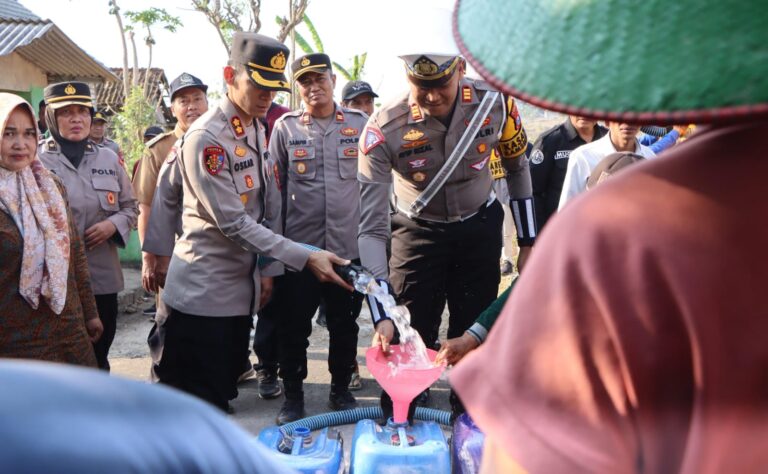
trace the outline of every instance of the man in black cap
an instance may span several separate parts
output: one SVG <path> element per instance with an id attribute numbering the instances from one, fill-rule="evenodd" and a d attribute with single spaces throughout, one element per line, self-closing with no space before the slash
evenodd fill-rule
<path id="1" fill-rule="evenodd" d="M 269 147 L 270 156 L 276 163 L 281 185 L 283 207 L 282 220 L 286 237 L 330 250 L 344 258 L 358 261 L 357 234 L 359 222 L 359 184 L 357 180 L 358 143 L 367 118 L 363 112 L 338 107 L 333 98 L 335 79 L 330 58 L 326 54 L 316 53 L 297 58 L 292 64 L 291 69 L 305 108 L 286 114 L 276 121 Z M 311 320 L 322 297 L 327 306 L 327 325 L 330 335 L 328 366 L 331 373 L 330 407 L 335 410 L 354 408 L 357 403 L 348 388 L 355 365 L 358 329 L 356 321 L 363 300 L 359 293 L 351 293 L 333 285 L 318 283 L 309 271 L 287 272 L 275 280 L 275 297 L 260 316 L 277 323 L 279 355 L 279 373 L 284 382 L 285 400 L 277 419 L 279 425 L 304 417 L 303 381 L 307 375 L 306 349 L 312 328 Z"/>
<path id="2" fill-rule="evenodd" d="M 163 129 L 158 126 L 149 126 L 145 131 L 143 135 L 144 142 L 145 144 L 157 136 L 164 133 Z"/>
<path id="3" fill-rule="evenodd" d="M 277 91 L 290 91 L 284 72 L 290 50 L 281 43 L 256 33 L 236 32 L 233 39 L 229 61 L 223 72 L 228 94 L 219 103 L 193 124 L 181 140 L 177 162 L 181 172 L 183 187 L 182 234 L 174 247 L 162 299 L 171 311 L 165 324 L 165 347 L 157 372 L 162 382 L 198 396 L 226 411 L 229 407 L 228 401 L 237 396 L 236 383 L 248 351 L 248 341 L 252 315 L 270 296 L 273 276 L 281 273 L 283 264 L 298 271 L 307 267 L 322 281 L 333 281 L 352 290 L 333 270 L 333 264 L 344 265 L 350 263 L 327 251 L 313 251 L 283 237 L 267 227 L 267 223 L 279 231 L 280 198 L 272 166 L 266 159 L 264 130 L 258 119 L 266 114 Z M 274 259 L 271 263 L 259 266 L 258 257 Z"/>
<path id="4" fill-rule="evenodd" d="M 151 213 L 151 206 L 157 184 L 160 167 L 166 159 L 174 144 L 189 128 L 193 122 L 208 110 L 207 91 L 208 86 L 196 77 L 185 72 L 171 82 L 171 112 L 178 121 L 174 130 L 160 135 L 146 143 L 146 150 L 133 180 L 134 189 L 139 203 L 140 213 L 138 223 L 138 231 L 140 242 L 144 244 L 146 231 Z M 142 252 L 142 284 L 149 291 L 159 291 L 154 281 L 155 266 L 158 262 L 153 253 Z M 176 219 L 163 223 L 170 229 L 166 234 L 173 240 Z M 167 268 L 168 261 L 166 259 L 164 272 Z"/>
<path id="5" fill-rule="evenodd" d="M 92 142 L 99 146 L 105 147 L 113 151 L 120 159 L 121 163 L 123 158 L 118 144 L 114 141 L 105 136 L 108 126 L 108 116 L 105 110 L 101 109 L 95 112 L 93 116 L 89 137 Z"/>
<path id="6" fill-rule="evenodd" d="M 344 87 L 342 91 L 342 106 L 348 108 L 362 111 L 369 116 L 373 114 L 374 110 L 374 99 L 379 97 L 372 89 L 369 83 L 357 80 L 348 82 Z"/>

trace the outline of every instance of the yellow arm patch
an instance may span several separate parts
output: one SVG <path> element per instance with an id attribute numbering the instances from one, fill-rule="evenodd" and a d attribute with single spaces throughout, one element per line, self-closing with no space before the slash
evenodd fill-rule
<path id="1" fill-rule="evenodd" d="M 515 158 L 523 154 L 526 150 L 528 142 L 527 136 L 521 121 L 519 113 L 513 98 L 510 96 L 506 98 L 507 104 L 507 115 L 499 143 L 500 156 L 505 159 Z"/>

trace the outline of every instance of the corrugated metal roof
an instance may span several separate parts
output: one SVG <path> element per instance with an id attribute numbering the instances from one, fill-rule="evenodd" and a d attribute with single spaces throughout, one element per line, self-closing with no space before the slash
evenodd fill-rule
<path id="1" fill-rule="evenodd" d="M 4 19 L 27 20 L 41 20 L 36 15 L 15 0 L 0 0 L 0 18 Z"/>
<path id="2" fill-rule="evenodd" d="M 44 71 L 50 76 L 54 76 L 62 78 L 91 78 L 109 81 L 119 80 L 106 67 L 87 54 L 73 42 L 54 24 L 48 20 L 39 20 L 35 21 L 27 20 L 0 20 L 0 57 L 16 52 L 24 58 Z"/>

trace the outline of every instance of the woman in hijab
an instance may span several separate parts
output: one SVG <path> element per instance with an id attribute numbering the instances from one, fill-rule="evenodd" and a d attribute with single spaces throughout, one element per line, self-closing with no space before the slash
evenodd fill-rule
<path id="1" fill-rule="evenodd" d="M 103 329 L 97 314 L 82 243 L 74 227 L 74 220 L 69 212 L 61 183 L 38 160 L 36 152 L 38 133 L 31 105 L 14 94 L 0 93 L 0 126 L 2 130 L 0 145 L 0 322 L 0 357 L 26 358 L 96 367 L 96 362 L 91 343 L 99 339 Z"/>
<path id="2" fill-rule="evenodd" d="M 136 222 L 138 211 L 130 181 L 117 155 L 109 149 L 95 145 L 88 140 L 94 109 L 89 86 L 81 82 L 68 82 L 49 85 L 44 92 L 46 104 L 46 120 L 51 136 L 40 144 L 40 161 L 61 180 L 68 193 L 68 202 L 73 214 L 77 231 L 86 248 L 86 256 L 98 313 L 104 327 L 104 336 L 93 346 L 99 368 L 109 371 L 108 353 L 115 334 L 118 309 L 117 293 L 125 288 L 117 248 L 124 247 Z"/>

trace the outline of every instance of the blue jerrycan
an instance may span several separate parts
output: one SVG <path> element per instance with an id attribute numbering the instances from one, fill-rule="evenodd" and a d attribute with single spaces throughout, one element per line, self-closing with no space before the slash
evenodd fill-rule
<path id="1" fill-rule="evenodd" d="M 411 427 L 406 424 L 395 424 L 391 418 L 383 428 L 372 420 L 362 420 L 357 423 L 354 436 L 350 464 L 350 474 L 371 474 L 376 473 L 441 474 L 450 472 L 450 453 L 445 437 L 439 425 L 434 422 L 417 421 Z"/>
<path id="2" fill-rule="evenodd" d="M 258 434 L 258 441 L 268 447 L 284 465 L 304 474 L 337 474 L 343 471 L 343 441 L 340 433 L 336 429 L 324 428 L 313 437 L 308 428 L 302 427 L 295 428 L 292 435 L 286 437 L 277 425 L 263 430 Z"/>

